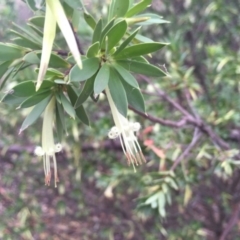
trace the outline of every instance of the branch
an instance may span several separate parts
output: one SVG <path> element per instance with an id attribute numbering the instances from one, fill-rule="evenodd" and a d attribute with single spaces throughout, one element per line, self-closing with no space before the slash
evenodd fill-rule
<path id="1" fill-rule="evenodd" d="M 234 210 L 233 208 L 232 215 L 229 221 L 220 238 L 220 240 L 225 240 L 227 236 L 233 228 L 237 223 L 239 218 L 240 208 L 240 203 L 239 202 L 235 208 Z"/>
<path id="2" fill-rule="evenodd" d="M 187 122 L 187 120 L 185 119 L 181 119 L 181 120 L 177 122 L 169 120 L 165 120 L 160 118 L 158 118 L 149 114 L 144 114 L 146 113 L 141 112 L 130 106 L 129 105 L 129 109 L 130 109 L 139 115 L 149 120 L 154 123 L 158 123 L 164 126 L 167 126 L 176 128 L 180 128 L 186 126 Z"/>
<path id="3" fill-rule="evenodd" d="M 183 152 L 175 161 L 173 165 L 170 170 L 172 171 L 176 170 L 175 169 L 179 164 L 190 152 L 195 146 L 198 142 L 200 139 L 200 138 L 202 135 L 198 128 L 196 128 L 194 132 L 194 134 L 193 138 L 191 142 L 188 146 Z"/>

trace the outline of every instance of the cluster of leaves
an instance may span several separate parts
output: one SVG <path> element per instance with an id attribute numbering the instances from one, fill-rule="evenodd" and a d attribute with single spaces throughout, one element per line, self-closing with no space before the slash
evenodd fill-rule
<path id="1" fill-rule="evenodd" d="M 162 18 L 154 14 L 138 14 L 147 8 L 151 1 L 141 1 L 134 5 L 132 1 L 111 1 L 106 19 L 95 20 L 85 9 L 80 1 L 63 1 L 63 6 L 71 22 L 75 25 L 76 10 L 78 14 L 78 20 L 84 18 L 86 22 L 93 30 L 91 44 L 82 59 L 83 65 L 82 69 L 73 64 L 73 59 L 67 51 L 64 51 L 55 44 L 50 60 L 49 67 L 45 76 L 43 84 L 37 92 L 35 89 L 35 80 L 24 81 L 9 90 L 2 100 L 3 103 L 12 104 L 20 108 L 34 107 L 21 126 L 20 132 L 24 130 L 35 122 L 44 110 L 53 96 L 57 99 L 56 104 L 56 128 L 60 140 L 62 139 L 63 131 L 66 131 L 64 111 L 73 119 L 76 117 L 81 120 L 84 124 L 89 125 L 89 120 L 82 104 L 91 96 L 93 100 L 96 100 L 96 96 L 109 87 L 114 103 L 121 114 L 126 117 L 127 113 L 128 104 L 140 111 L 145 113 L 145 107 L 143 98 L 137 81 L 131 72 L 151 76 L 165 76 L 166 74 L 159 68 L 149 63 L 143 56 L 155 52 L 168 44 L 153 41 L 145 38 L 139 33 L 141 25 L 159 24 L 165 22 Z M 40 4 L 40 9 L 36 9 L 36 5 L 35 1 L 27 1 L 28 5 L 37 12 L 35 16 L 28 20 L 28 29 L 22 28 L 14 23 L 15 30 L 10 30 L 17 37 L 13 39 L 13 43 L 0 43 L 1 60 L 0 71 L 2 79 L 1 88 L 3 88 L 7 80 L 10 79 L 20 71 L 29 67 L 39 65 L 41 56 L 42 41 L 44 24 L 44 3 Z M 84 81 L 82 88 L 78 86 Z M 38 67 L 34 70 L 38 73 Z"/>

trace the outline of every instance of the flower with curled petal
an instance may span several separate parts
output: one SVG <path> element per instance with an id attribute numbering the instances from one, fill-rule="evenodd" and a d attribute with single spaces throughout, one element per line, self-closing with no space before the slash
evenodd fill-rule
<path id="1" fill-rule="evenodd" d="M 135 132 L 139 131 L 141 127 L 140 123 L 136 122 L 133 123 L 128 121 L 129 120 L 122 115 L 121 115 L 117 109 L 113 101 L 112 97 L 108 88 L 105 91 L 108 99 L 113 117 L 115 124 L 115 126 L 111 128 L 110 133 L 109 131 L 108 136 L 110 139 L 114 139 L 119 137 L 122 148 L 125 155 L 127 157 L 128 163 L 133 165 L 135 171 L 135 164 L 136 166 L 144 162 L 146 162 L 145 158 L 142 152 L 141 148 L 135 135 Z"/>

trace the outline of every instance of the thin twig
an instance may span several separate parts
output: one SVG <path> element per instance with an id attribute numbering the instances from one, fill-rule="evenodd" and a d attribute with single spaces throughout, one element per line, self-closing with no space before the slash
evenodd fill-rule
<path id="1" fill-rule="evenodd" d="M 194 134 L 193 138 L 191 142 L 188 146 L 183 152 L 175 161 L 173 165 L 170 170 L 172 171 L 176 170 L 175 169 L 178 165 L 190 152 L 195 146 L 199 140 L 202 135 L 198 128 L 196 128 L 194 132 Z"/>

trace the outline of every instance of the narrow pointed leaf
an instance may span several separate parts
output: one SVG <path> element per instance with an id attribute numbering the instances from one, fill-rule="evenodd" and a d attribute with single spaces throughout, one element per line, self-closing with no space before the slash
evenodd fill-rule
<path id="1" fill-rule="evenodd" d="M 125 16 L 126 17 L 131 17 L 145 10 L 152 2 L 152 0 L 143 0 L 141 1 L 133 6 L 133 7 L 128 10 Z"/>
<path id="2" fill-rule="evenodd" d="M 94 76 L 88 79 L 84 84 L 84 86 L 80 94 L 77 99 L 74 107 L 77 108 L 82 105 L 93 92 L 94 82 L 96 76 L 94 74 Z"/>
<path id="3" fill-rule="evenodd" d="M 63 93 L 61 91 L 60 96 L 62 104 L 63 107 L 65 111 L 68 115 L 74 119 L 75 119 L 76 112 L 75 111 L 75 110 L 72 105 Z"/>
<path id="4" fill-rule="evenodd" d="M 137 24 L 142 25 L 146 25 L 157 24 L 170 23 L 170 22 L 163 19 L 163 17 L 156 14 L 148 13 L 144 14 L 138 15 L 136 17 L 142 18 L 143 17 L 148 17 L 150 18 L 146 21 L 139 23 Z"/>
<path id="5" fill-rule="evenodd" d="M 103 43 L 101 42 L 105 39 L 106 35 L 112 27 L 114 25 L 115 19 L 112 19 L 104 28 L 102 31 L 100 39 L 100 43 Z"/>
<path id="6" fill-rule="evenodd" d="M 136 88 L 140 87 L 139 86 L 137 81 L 136 80 L 125 68 L 120 65 L 116 64 L 113 65 L 113 66 L 121 76 L 123 80 L 133 87 Z"/>
<path id="7" fill-rule="evenodd" d="M 98 42 L 96 42 L 90 46 L 87 52 L 87 57 L 90 58 L 96 57 L 98 53 L 100 47 L 100 43 Z"/>
<path id="8" fill-rule="evenodd" d="M 126 93 L 122 84 L 121 80 L 120 80 L 117 72 L 113 69 L 111 69 L 110 72 L 110 80 L 108 86 L 113 100 L 119 112 L 125 117 L 127 116 L 127 111 L 128 105 Z"/>
<path id="9" fill-rule="evenodd" d="M 131 33 L 129 37 L 122 42 L 122 43 L 118 48 L 114 54 L 115 55 L 116 55 L 121 52 L 124 48 L 126 48 L 129 43 L 133 40 L 138 32 L 139 32 L 140 28 L 141 27 L 137 28 L 133 33 Z"/>
<path id="10" fill-rule="evenodd" d="M 2 62 L 0 65 L 0 80 L 1 78 L 4 74 L 5 74 L 12 62 L 13 61 L 4 61 L 6 62 Z"/>
<path id="11" fill-rule="evenodd" d="M 111 3 L 109 15 L 109 20 L 113 19 L 111 18 L 116 18 L 123 17 L 126 13 L 128 11 L 129 5 L 129 0 L 112 0 Z"/>
<path id="12" fill-rule="evenodd" d="M 17 38 L 12 39 L 13 42 L 18 45 L 23 47 L 27 47 L 32 49 L 36 49 L 38 50 L 42 48 L 37 44 L 33 43 L 34 42 L 27 40 L 29 39 L 24 39 L 19 37 Z"/>
<path id="13" fill-rule="evenodd" d="M 47 106 L 51 98 L 51 96 L 47 97 L 49 98 L 46 98 L 40 102 L 34 107 L 30 113 L 26 118 L 22 124 L 21 129 L 20 127 L 20 132 L 22 132 L 23 131 L 34 123 L 36 122 L 36 121 L 41 115 Z"/>
<path id="14" fill-rule="evenodd" d="M 120 60 L 122 61 L 117 61 L 117 63 L 129 71 L 132 72 L 148 76 L 161 77 L 167 76 L 166 75 L 166 73 L 164 72 L 159 68 L 153 65 L 141 62 L 134 61 L 128 60 Z"/>
<path id="15" fill-rule="evenodd" d="M 159 50 L 165 46 L 169 44 L 165 43 L 159 43 L 156 42 L 152 43 L 141 43 L 136 45 L 130 46 L 126 48 L 119 53 L 113 56 L 117 59 L 122 59 L 134 57 L 144 55 L 155 52 Z"/>
<path id="16" fill-rule="evenodd" d="M 76 113 L 76 115 L 79 119 L 81 121 L 88 126 L 90 125 L 90 123 L 88 117 L 84 108 L 81 104 L 79 107 L 75 109 Z M 73 106 L 74 106 L 76 102 L 78 97 L 76 93 L 71 86 L 68 86 L 68 95 L 71 102 Z"/>
<path id="17" fill-rule="evenodd" d="M 100 69 L 99 72 L 98 72 L 94 82 L 94 93 L 96 94 L 100 94 L 108 85 L 110 74 L 110 69 L 109 65 L 105 63 Z"/>
<path id="18" fill-rule="evenodd" d="M 84 18 L 87 24 L 94 30 L 96 26 L 96 21 L 95 20 L 89 13 L 85 12 L 84 13 Z"/>
<path id="19" fill-rule="evenodd" d="M 93 76 L 97 71 L 99 67 L 99 62 L 98 58 L 91 58 L 83 60 L 83 68 L 81 69 L 76 65 L 72 68 L 69 75 L 71 83 L 72 82 L 77 82 L 84 81 L 89 78 Z"/>
<path id="20" fill-rule="evenodd" d="M 98 41 L 100 42 L 101 35 L 102 31 L 102 19 L 100 19 L 94 29 L 92 40 L 92 44 L 93 44 Z"/>
<path id="21" fill-rule="evenodd" d="M 108 51 L 109 51 L 118 44 L 118 43 L 122 38 L 126 32 L 127 28 L 127 24 L 125 20 L 119 22 L 112 27 L 107 34 L 108 40 Z"/>
<path id="22" fill-rule="evenodd" d="M 0 61 L 5 61 L 14 60 L 20 58 L 24 56 L 25 51 L 24 51 L 20 48 L 19 48 L 16 46 L 15 46 L 8 44 L 0 43 Z"/>
<path id="23" fill-rule="evenodd" d="M 134 88 L 123 80 L 122 79 L 122 83 L 124 87 L 127 96 L 128 104 L 130 105 L 137 110 L 141 112 L 145 113 L 145 106 L 144 99 L 141 92 L 139 88 Z"/>
<path id="24" fill-rule="evenodd" d="M 44 99 L 50 96 L 51 94 L 52 96 L 52 92 L 48 90 L 45 91 L 40 93 L 34 94 L 36 95 L 31 96 L 21 103 L 21 105 L 17 108 L 27 108 L 35 105 L 42 101 Z"/>

